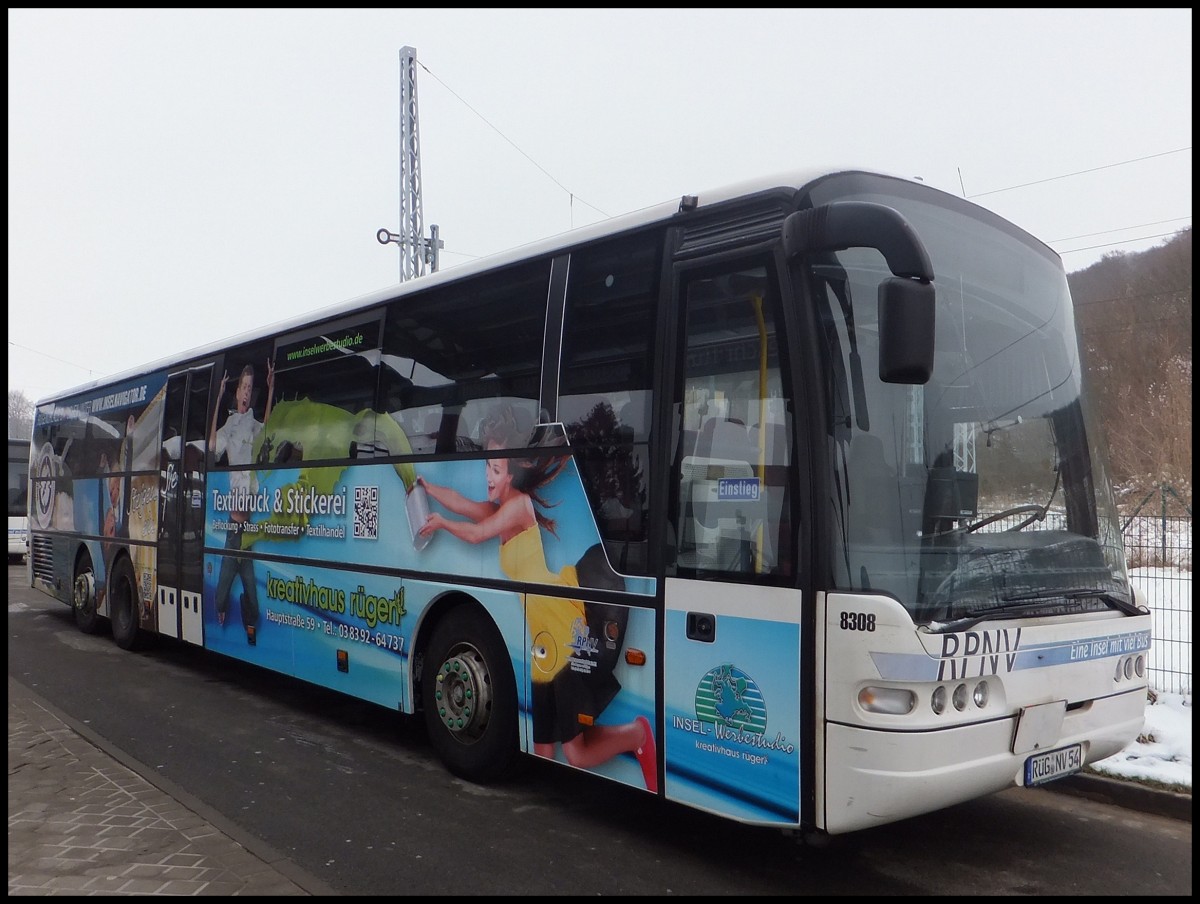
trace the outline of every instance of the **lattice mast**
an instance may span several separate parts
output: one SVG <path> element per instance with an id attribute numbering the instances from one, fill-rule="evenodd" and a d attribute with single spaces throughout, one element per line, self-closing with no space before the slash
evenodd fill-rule
<path id="1" fill-rule="evenodd" d="M 437 225 L 430 227 L 430 238 L 424 237 L 417 86 L 417 65 L 415 48 L 407 46 L 400 49 L 400 215 L 399 233 L 392 233 L 383 228 L 378 231 L 377 238 L 382 244 L 395 243 L 400 247 L 400 278 L 402 282 L 425 274 L 427 265 L 432 273 L 438 270 L 438 253 L 443 244 L 439 239 Z"/>

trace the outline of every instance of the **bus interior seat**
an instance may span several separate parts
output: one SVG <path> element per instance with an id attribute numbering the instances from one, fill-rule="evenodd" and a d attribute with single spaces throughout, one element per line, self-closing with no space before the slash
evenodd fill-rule
<path id="1" fill-rule="evenodd" d="M 896 496 L 896 471 L 886 460 L 883 443 L 880 437 L 859 432 L 851 441 L 847 465 L 848 499 L 848 530 L 851 541 L 871 545 L 888 542 L 895 538 L 899 515 Z"/>

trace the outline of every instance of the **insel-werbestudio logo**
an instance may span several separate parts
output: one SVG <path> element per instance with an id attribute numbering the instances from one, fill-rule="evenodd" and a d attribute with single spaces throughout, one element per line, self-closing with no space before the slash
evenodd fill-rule
<path id="1" fill-rule="evenodd" d="M 742 732 L 761 734 L 766 731 L 767 713 L 764 699 L 757 685 L 751 677 L 732 664 L 725 664 L 711 670 L 704 676 L 697 687 L 695 702 L 695 711 L 698 720 Z"/>

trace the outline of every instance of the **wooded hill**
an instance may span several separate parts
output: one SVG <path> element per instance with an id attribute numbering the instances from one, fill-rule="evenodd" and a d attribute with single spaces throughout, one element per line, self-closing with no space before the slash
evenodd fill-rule
<path id="1" fill-rule="evenodd" d="M 1135 501 L 1162 485 L 1169 486 L 1191 507 L 1192 479 L 1192 238 L 1190 226 L 1160 246 L 1138 253 L 1112 253 L 1085 269 L 1069 274 L 1068 278 L 1075 305 L 1086 373 L 1098 398 L 1098 409 L 1107 438 L 1112 480 L 1120 492 L 1118 502 Z"/>

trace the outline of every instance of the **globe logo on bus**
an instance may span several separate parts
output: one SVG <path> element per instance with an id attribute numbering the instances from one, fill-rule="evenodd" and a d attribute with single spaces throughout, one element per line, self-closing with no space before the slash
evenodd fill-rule
<path id="1" fill-rule="evenodd" d="M 33 469 L 34 476 L 41 479 L 35 482 L 34 491 L 33 519 L 37 529 L 46 529 L 50 527 L 52 519 L 56 492 L 55 480 L 51 479 L 55 477 L 59 470 L 56 466 L 56 458 L 51 444 L 47 443 L 39 451 Z"/>
<path id="2" fill-rule="evenodd" d="M 735 666 L 727 664 L 708 671 L 696 689 L 695 710 L 698 719 L 739 731 L 763 734 L 766 728 L 767 717 L 765 704 L 760 690 L 752 678 Z"/>

